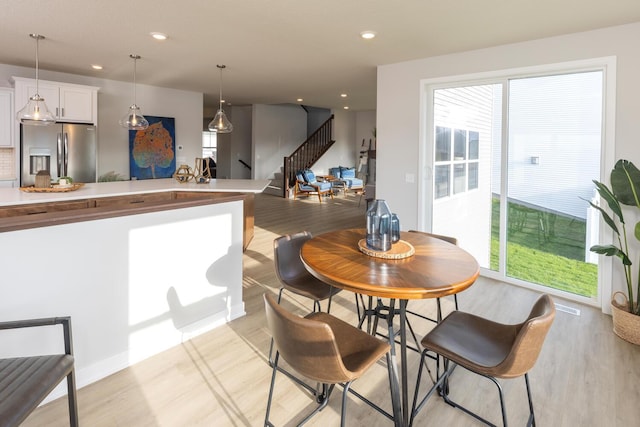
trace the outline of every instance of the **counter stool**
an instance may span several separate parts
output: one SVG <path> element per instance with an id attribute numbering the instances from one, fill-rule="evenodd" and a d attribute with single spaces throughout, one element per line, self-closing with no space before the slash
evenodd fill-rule
<path id="1" fill-rule="evenodd" d="M 322 312 L 321 301 L 328 300 L 327 307 L 327 313 L 330 312 L 332 296 L 341 291 L 340 290 L 327 284 L 316 278 L 307 271 L 300 258 L 300 251 L 304 243 L 312 238 L 312 234 L 308 231 L 304 231 L 293 234 L 285 235 L 274 239 L 274 261 L 276 274 L 282 286 L 279 291 L 277 302 L 279 305 L 285 289 L 290 292 L 313 300 L 313 308 L 312 312 Z M 272 364 L 273 338 L 271 341 L 269 355 L 269 363 Z"/>
<path id="2" fill-rule="evenodd" d="M 491 380 L 496 386 L 499 393 L 503 425 L 508 426 L 503 391 L 497 378 L 512 378 L 524 376 L 529 406 L 529 415 L 527 426 L 536 425 L 528 375 L 529 370 L 534 366 L 555 316 L 554 303 L 549 295 L 544 294 L 538 298 L 524 322 L 516 324 L 502 324 L 471 314 L 455 310 L 422 339 L 422 344 L 424 348 L 418 373 L 410 421 L 411 426 L 415 417 L 436 389 L 448 404 L 461 410 L 488 425 L 495 425 L 449 398 L 449 376 L 457 365 Z M 424 361 L 428 351 L 438 354 L 436 371 L 438 376 L 437 380 L 425 397 L 418 403 L 418 396 Z M 440 358 L 444 359 L 444 373 L 440 374 Z"/>
<path id="3" fill-rule="evenodd" d="M 71 325 L 69 317 L 60 317 L 0 322 L 0 330 L 18 329 L 58 325 L 62 325 L 65 351 L 63 354 L 44 355 L 32 355 L 24 357 L 4 358 L 0 360 L 0 426 L 19 426 L 56 386 L 66 378 L 68 394 L 69 422 L 71 427 L 78 427 L 78 418 L 74 366 L 74 360 L 72 348 Z"/>
<path id="4" fill-rule="evenodd" d="M 341 426 L 345 426 L 345 420 L 348 391 L 391 420 L 394 417 L 351 389 L 352 382 L 359 378 L 382 357 L 386 355 L 388 370 L 393 369 L 389 355 L 389 344 L 370 335 L 327 313 L 319 312 L 311 313 L 303 318 L 290 313 L 274 301 L 272 296 L 264 294 L 267 323 L 277 348 L 274 362 L 265 418 L 265 426 L 273 426 L 269 419 L 277 371 L 281 371 L 310 392 L 319 405 L 297 425 L 301 425 L 327 406 L 331 394 L 336 384 L 344 386 L 341 410 Z M 279 368 L 278 363 L 281 356 L 296 373 L 322 385 L 322 391 L 318 392 L 299 378 Z"/>

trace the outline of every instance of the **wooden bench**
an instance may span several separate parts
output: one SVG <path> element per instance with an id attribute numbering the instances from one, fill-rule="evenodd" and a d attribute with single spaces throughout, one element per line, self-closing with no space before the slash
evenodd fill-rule
<path id="1" fill-rule="evenodd" d="M 11 427 L 20 425 L 29 415 L 62 380 L 67 379 L 70 425 L 74 427 L 78 426 L 78 420 L 71 331 L 70 317 L 59 317 L 16 321 L 0 322 L 0 330 L 47 326 L 61 324 L 63 328 L 65 353 L 61 354 L 8 358 L 0 359 L 0 427 Z"/>

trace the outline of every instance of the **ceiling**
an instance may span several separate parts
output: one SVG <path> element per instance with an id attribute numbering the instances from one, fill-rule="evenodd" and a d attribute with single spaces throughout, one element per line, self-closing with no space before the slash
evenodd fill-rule
<path id="1" fill-rule="evenodd" d="M 0 0 L 0 63 L 35 67 L 35 42 L 27 34 L 38 33 L 47 37 L 40 44 L 40 69 L 125 81 L 133 79 L 133 62 L 128 55 L 138 53 L 137 83 L 201 92 L 205 94 L 205 116 L 213 116 L 218 101 L 219 73 L 216 64 L 227 65 L 223 78 L 223 96 L 232 105 L 296 103 L 299 97 L 305 105 L 327 108 L 349 108 L 353 111 L 372 110 L 376 105 L 376 66 L 640 21 L 640 2 L 636 0 L 406 0 L 182 0 L 57 0 Z M 361 40 L 360 32 L 373 29 L 378 35 L 374 40 Z M 165 32 L 170 38 L 162 42 L 151 39 L 150 32 Z M 92 70 L 90 64 L 101 64 L 104 68 L 100 71 Z"/>

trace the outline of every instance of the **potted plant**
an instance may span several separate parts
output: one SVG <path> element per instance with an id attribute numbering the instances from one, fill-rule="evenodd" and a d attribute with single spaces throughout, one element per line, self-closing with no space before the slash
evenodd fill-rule
<path id="1" fill-rule="evenodd" d="M 635 206 L 640 213 L 640 170 L 631 162 L 627 160 L 618 160 L 610 174 L 611 188 L 596 180 L 593 181 L 599 194 L 607 203 L 613 214 L 613 218 L 601 207 L 589 202 L 591 206 L 598 210 L 606 223 L 613 231 L 617 240 L 617 244 L 601 245 L 594 245 L 589 249 L 593 252 L 607 256 L 617 256 L 621 261 L 625 276 L 627 296 L 620 292 L 615 292 L 611 300 L 614 328 L 614 332 L 622 338 L 636 344 L 640 344 L 640 278 L 634 279 L 632 268 L 633 263 L 629 255 L 629 243 L 625 221 L 622 210 L 622 205 Z M 635 224 L 633 234 L 636 240 L 640 242 L 640 222 Z M 626 300 L 621 304 L 616 301 L 616 295 L 622 295 Z"/>

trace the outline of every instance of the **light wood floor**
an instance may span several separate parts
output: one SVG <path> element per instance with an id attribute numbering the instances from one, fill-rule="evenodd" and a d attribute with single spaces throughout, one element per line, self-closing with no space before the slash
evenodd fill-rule
<path id="1" fill-rule="evenodd" d="M 365 201 L 358 207 L 358 196 L 341 197 L 321 204 L 315 199 L 293 201 L 260 194 L 256 200 L 256 235 L 244 256 L 244 296 L 246 316 L 79 390 L 79 413 L 82 426 L 261 426 L 263 422 L 271 371 L 266 361 L 270 339 L 265 323 L 262 293 L 276 293 L 279 286 L 273 267 L 272 242 L 276 236 L 306 229 L 316 234 L 334 229 L 364 226 Z M 580 316 L 559 311 L 537 364 L 530 374 L 534 402 L 539 426 L 638 426 L 638 400 L 640 396 L 640 348 L 619 339 L 611 332 L 611 318 L 593 308 L 555 299 L 560 303 L 580 309 Z M 481 278 L 476 284 L 459 296 L 461 309 L 490 317 L 496 321 L 513 322 L 522 320 L 537 295 L 530 291 Z M 492 420 L 499 421 L 498 401 L 492 383 L 458 369 L 452 379 L 451 394 Z M 276 425 L 292 426 L 313 408 L 313 402 L 301 389 L 283 376 L 278 377 L 271 420 Z M 479 425 L 473 419 L 433 397 L 417 419 L 416 426 L 464 426 Z M 385 407 L 390 408 L 385 365 L 380 363 L 354 384 L 355 389 Z M 525 425 L 528 410 L 523 379 L 503 381 L 507 399 L 508 415 L 512 425 Z M 26 422 L 26 426 L 68 426 L 65 397 L 38 409 Z M 391 422 L 355 398 L 348 403 L 348 426 L 391 426 Z M 314 426 L 338 426 L 341 391 L 337 389 L 329 406 L 308 424 Z M 343 291 L 334 298 L 332 313 L 348 321 L 355 321 L 353 295 Z M 302 315 L 312 308 L 308 301 L 288 295 L 282 304 Z M 434 312 L 433 301 L 417 301 L 410 304 L 411 309 Z M 416 320 L 412 323 L 421 336 L 432 326 Z M 410 351 L 410 371 L 416 369 L 418 356 Z M 446 300 L 445 307 L 451 307 L 453 302 Z"/>

